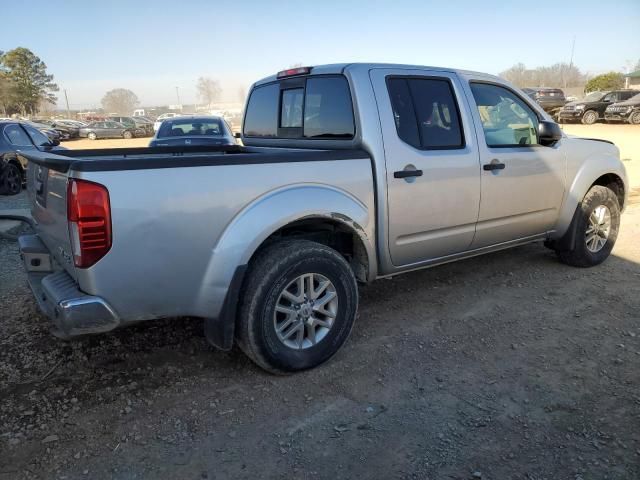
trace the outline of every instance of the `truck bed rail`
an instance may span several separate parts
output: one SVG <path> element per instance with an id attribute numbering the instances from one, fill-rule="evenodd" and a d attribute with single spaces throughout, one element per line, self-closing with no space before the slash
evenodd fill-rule
<path id="1" fill-rule="evenodd" d="M 227 165 L 344 160 L 369 158 L 369 154 L 362 150 L 349 149 L 341 150 L 284 150 L 272 151 L 236 146 L 171 146 L 165 147 L 122 148 L 75 150 L 49 150 L 34 152 L 20 152 L 27 160 L 50 169 L 64 173 L 70 170 L 79 171 L 113 171 Z"/>

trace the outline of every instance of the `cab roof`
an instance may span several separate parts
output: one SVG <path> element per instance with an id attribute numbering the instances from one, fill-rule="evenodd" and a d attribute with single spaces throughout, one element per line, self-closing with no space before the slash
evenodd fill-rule
<path id="1" fill-rule="evenodd" d="M 392 69 L 420 70 L 427 71 L 454 73 L 458 75 L 497 81 L 506 84 L 505 80 L 493 75 L 480 72 L 442 67 L 405 64 L 381 63 L 337 63 L 335 64 L 329 64 L 307 67 L 311 69 L 309 75 L 343 74 L 348 70 L 364 69 L 365 70 L 385 68 Z M 274 74 L 256 81 L 253 86 L 260 85 L 278 80 L 278 75 Z"/>

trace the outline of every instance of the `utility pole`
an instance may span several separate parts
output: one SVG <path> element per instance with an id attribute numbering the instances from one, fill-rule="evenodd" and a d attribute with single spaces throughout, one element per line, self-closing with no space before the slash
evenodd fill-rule
<path id="1" fill-rule="evenodd" d="M 180 105 L 180 109 L 182 109 L 181 107 L 182 105 L 180 100 L 179 91 L 179 87 L 177 86 L 174 88 L 176 89 L 176 93 L 178 105 Z"/>
<path id="2" fill-rule="evenodd" d="M 571 72 L 573 65 L 573 59 L 574 55 L 575 45 L 576 36 L 574 35 L 573 37 L 572 44 L 570 60 L 569 69 L 569 73 Z M 566 84 L 566 78 L 565 81 L 565 89 L 567 85 Z"/>
<path id="3" fill-rule="evenodd" d="M 66 105 L 67 114 L 67 118 L 71 119 L 69 104 L 67 93 L 67 91 L 68 90 L 64 89 L 64 93 Z"/>

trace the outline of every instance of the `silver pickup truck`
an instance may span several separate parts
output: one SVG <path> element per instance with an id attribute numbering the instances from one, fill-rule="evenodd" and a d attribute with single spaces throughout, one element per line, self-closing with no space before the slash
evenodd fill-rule
<path id="1" fill-rule="evenodd" d="M 222 349 L 231 349 L 234 339 L 252 360 L 269 371 L 283 373 L 314 367 L 330 358 L 344 343 L 353 327 L 358 305 L 358 283 L 541 240 L 567 264 L 582 267 L 596 266 L 608 257 L 615 242 L 628 189 L 626 174 L 617 147 L 606 141 L 568 137 L 528 96 L 499 78 L 485 74 L 441 68 L 382 64 L 339 64 L 287 70 L 253 84 L 246 106 L 240 147 L 186 147 L 29 152 L 28 187 L 37 234 L 20 238 L 20 247 L 35 297 L 61 337 L 102 332 L 140 321 L 187 316 L 204 318 L 207 341 Z"/>

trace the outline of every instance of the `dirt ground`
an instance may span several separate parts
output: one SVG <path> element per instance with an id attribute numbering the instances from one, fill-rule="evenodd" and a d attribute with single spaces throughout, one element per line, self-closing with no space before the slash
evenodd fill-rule
<path id="1" fill-rule="evenodd" d="M 470 479 L 575 480 L 640 478 L 640 174 L 640 129 L 601 126 L 565 126 L 566 131 L 583 136 L 611 138 L 619 144 L 635 189 L 622 220 L 621 232 L 611 257 L 600 267 L 579 270 L 559 263 L 552 252 L 536 244 L 379 281 L 361 288 L 359 315 L 351 339 L 333 360 L 318 369 L 287 377 L 276 377 L 259 370 L 237 350 L 223 354 L 206 345 L 200 321 L 187 319 L 161 321 L 65 343 L 52 337 L 29 292 L 14 242 L 0 241 L 0 479 L 253 479 L 257 478 L 364 479 Z"/>

